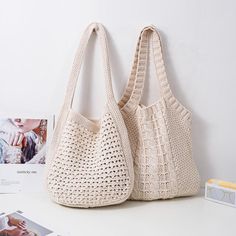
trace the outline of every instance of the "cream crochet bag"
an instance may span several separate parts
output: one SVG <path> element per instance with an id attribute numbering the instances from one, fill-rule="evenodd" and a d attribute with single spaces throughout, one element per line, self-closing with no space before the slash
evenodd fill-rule
<path id="1" fill-rule="evenodd" d="M 124 119 L 128 130 L 134 162 L 135 181 L 131 199 L 140 200 L 146 200 L 163 199 L 196 194 L 199 189 L 199 174 L 192 157 L 191 130 L 191 114 L 174 96 L 171 91 L 166 75 L 162 54 L 161 44 L 159 35 L 157 31 L 152 25 L 144 28 L 140 35 L 131 75 L 125 92 L 119 104 Z M 152 43 L 152 50 L 154 58 L 154 63 L 159 81 L 160 91 L 160 98 L 155 104 L 148 106 L 140 104 L 141 97 L 144 85 L 145 76 L 150 40 Z"/>
<path id="2" fill-rule="evenodd" d="M 106 34 L 102 25 L 97 23 L 92 23 L 86 30 L 83 36 L 75 58 L 73 67 L 67 90 L 65 99 L 48 154 L 47 179 L 47 188 L 52 199 L 58 203 L 66 206 L 87 208 L 88 207 L 97 207 L 121 203 L 125 201 L 130 195 L 132 191 L 134 178 L 132 158 L 127 130 L 118 106 L 114 98 L 111 81 L 111 75 L 108 54 Z M 77 81 L 87 44 L 90 37 L 94 30 L 97 34 L 102 48 L 105 71 L 106 95 L 107 99 L 104 113 L 99 123 L 94 122 L 86 118 L 72 109 L 72 104 Z"/>

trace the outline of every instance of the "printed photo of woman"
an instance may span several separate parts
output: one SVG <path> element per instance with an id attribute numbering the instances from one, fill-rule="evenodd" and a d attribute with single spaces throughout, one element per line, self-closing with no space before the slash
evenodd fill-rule
<path id="1" fill-rule="evenodd" d="M 16 118 L 14 119 L 0 119 L 0 164 L 45 164 L 46 145 L 47 133 L 47 120 L 43 119 L 28 119 Z"/>

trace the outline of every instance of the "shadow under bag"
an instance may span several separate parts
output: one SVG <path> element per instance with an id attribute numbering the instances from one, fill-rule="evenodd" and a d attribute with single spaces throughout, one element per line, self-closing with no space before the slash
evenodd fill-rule
<path id="1" fill-rule="evenodd" d="M 123 202 L 130 196 L 133 188 L 134 177 L 131 151 L 126 127 L 112 90 L 111 75 L 108 55 L 107 40 L 105 31 L 102 25 L 97 23 L 92 23 L 86 30 L 83 36 L 75 58 L 73 67 L 66 94 L 65 100 L 56 127 L 48 154 L 47 173 L 47 185 L 48 191 L 52 199 L 58 203 L 66 206 L 87 208 L 88 207 L 97 207 L 116 204 Z M 106 104 L 105 109 L 99 123 L 93 122 L 80 114 L 72 110 L 72 104 L 79 73 L 89 39 L 94 31 L 97 33 L 102 50 L 105 74 L 106 96 Z"/>
<path id="2" fill-rule="evenodd" d="M 148 26 L 143 29 L 140 35 L 137 47 L 131 75 L 125 92 L 119 104 L 126 125 L 128 130 L 131 147 L 134 163 L 134 171 L 135 177 L 134 188 L 130 198 L 134 200 L 145 200 L 164 199 L 182 196 L 194 195 L 198 192 L 200 183 L 199 173 L 192 157 L 191 122 L 191 114 L 174 96 L 170 88 L 166 75 L 162 52 L 160 37 L 156 29 L 152 26 Z M 160 91 L 160 97 L 153 105 L 147 106 L 140 104 L 145 79 L 150 42 L 152 42 L 150 47 L 154 57 L 154 62 L 159 83 Z"/>

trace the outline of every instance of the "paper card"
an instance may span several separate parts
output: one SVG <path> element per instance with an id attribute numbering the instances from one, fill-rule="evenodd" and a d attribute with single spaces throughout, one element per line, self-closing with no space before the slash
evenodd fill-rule
<path id="1" fill-rule="evenodd" d="M 16 116 L 9 116 L 6 118 L 0 116 L 0 193 L 32 192 L 38 192 L 43 191 L 43 174 L 45 166 L 47 147 L 53 130 L 54 116 L 27 116 L 20 115 Z"/>

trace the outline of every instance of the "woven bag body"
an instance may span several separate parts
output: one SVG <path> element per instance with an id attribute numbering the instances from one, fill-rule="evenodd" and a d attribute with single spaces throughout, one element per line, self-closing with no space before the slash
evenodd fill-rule
<path id="1" fill-rule="evenodd" d="M 159 35 L 157 31 L 152 25 L 144 28 L 140 35 L 137 47 L 132 72 L 127 87 L 123 96 L 119 103 L 120 108 L 128 130 L 134 163 L 134 169 L 135 177 L 134 188 L 130 198 L 134 200 L 145 200 L 164 199 L 182 196 L 194 195 L 198 192 L 200 179 L 198 171 L 192 157 L 191 124 L 191 114 L 173 95 L 168 82 L 163 61 L 161 43 Z M 148 54 L 150 45 L 153 47 L 149 50 L 153 52 L 154 61 L 160 88 L 160 97 L 157 102 L 149 106 L 145 106 L 140 104 L 146 72 Z"/>
<path id="2" fill-rule="evenodd" d="M 47 185 L 48 191 L 52 199 L 58 203 L 66 206 L 87 208 L 88 207 L 97 207 L 121 203 L 129 197 L 132 191 L 134 178 L 132 158 L 127 130 L 118 106 L 113 95 L 107 45 L 106 33 L 102 25 L 97 23 L 92 23 L 86 30 L 83 36 L 78 50 L 75 59 L 67 90 L 65 101 L 58 121 L 56 127 L 48 154 L 47 173 Z M 105 72 L 106 93 L 107 99 L 104 112 L 99 122 L 93 122 L 73 110 L 72 109 L 72 103 L 79 73 L 86 48 L 90 37 L 93 32 L 97 33 L 102 50 Z"/>

